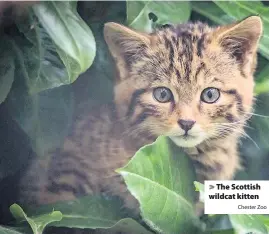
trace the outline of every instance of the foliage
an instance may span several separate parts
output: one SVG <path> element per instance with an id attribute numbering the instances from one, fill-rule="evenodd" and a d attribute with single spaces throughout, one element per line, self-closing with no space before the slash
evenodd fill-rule
<path id="1" fill-rule="evenodd" d="M 47 214 L 45 214 L 38 216 L 29 218 L 18 204 L 13 204 L 10 208 L 10 210 L 15 219 L 19 222 L 19 223 L 23 221 L 27 221 L 31 228 L 34 234 L 38 234 L 43 232 L 44 228 L 50 223 L 57 221 L 60 221 L 62 218 L 62 213 L 58 211 L 53 211 Z"/>
<path id="2" fill-rule="evenodd" d="M 0 227 L 0 234 L 22 234 L 22 233 L 17 231 L 14 229 L 1 226 Z"/>
<path id="3" fill-rule="evenodd" d="M 73 83 L 81 73 L 85 72 L 92 64 L 95 56 L 96 48 L 94 37 L 90 29 L 80 17 L 76 11 L 76 2 L 55 2 L 49 1 L 35 5 L 21 21 L 17 20 L 16 23 L 18 30 L 14 30 L 4 35 L 0 48 L 5 59 L 1 60 L 0 69 L 1 79 L 5 81 L 1 87 L 6 89 L 1 94 L 0 100 L 4 101 L 8 95 L 6 102 L 13 117 L 30 137 L 34 150 L 40 155 L 44 155 L 49 148 L 53 148 L 61 139 L 65 137 L 67 128 L 71 116 L 69 112 L 72 107 L 72 92 L 65 87 L 56 92 L 53 88 Z M 9 47 L 9 52 L 5 51 Z M 51 112 L 56 114 L 51 116 Z"/>
<path id="4" fill-rule="evenodd" d="M 98 229 L 103 228 L 107 229 L 108 233 L 111 231 L 124 230 L 128 233 L 150 234 L 151 232 L 146 229 L 133 219 L 126 215 L 124 211 L 120 209 L 121 204 L 118 198 L 108 198 L 97 196 L 87 196 L 76 200 L 67 202 L 60 202 L 49 205 L 27 209 L 27 214 L 30 214 L 30 218 L 18 204 L 13 204 L 10 208 L 11 213 L 16 220 L 18 225 L 21 227 L 19 231 L 32 233 L 27 230 L 27 223 L 31 227 L 33 234 L 41 234 L 46 226 L 57 227 L 79 228 L 84 229 Z"/>
<path id="5" fill-rule="evenodd" d="M 195 225 L 198 221 L 194 214 L 194 210 L 193 206 L 195 198 L 195 193 L 192 184 L 195 178 L 194 172 L 192 168 L 191 164 L 186 155 L 179 154 L 176 146 L 164 137 L 160 137 L 151 145 L 145 146 L 138 151 L 132 159 L 125 167 L 117 170 L 123 177 L 127 185 L 129 190 L 140 203 L 141 214 L 144 220 L 152 229 L 156 229 L 162 233 L 179 233 L 183 232 L 196 233 Z"/>
<path id="6" fill-rule="evenodd" d="M 256 76 L 257 112 L 265 117 L 254 116 L 250 122 L 251 129 L 247 132 L 259 148 L 249 139 L 243 140 L 241 150 L 248 164 L 245 175 L 239 174 L 237 178 L 268 179 L 268 161 L 269 149 L 267 141 L 269 129 L 268 110 L 269 74 L 269 50 L 269 29 L 268 6 L 263 2 L 220 1 L 194 2 L 134 1 L 107 3 L 79 2 L 83 6 L 78 14 L 76 2 L 61 2 L 47 1 L 30 7 L 25 17 L 16 20 L 16 27 L 2 33 L 0 72 L 0 103 L 4 104 L 14 119 L 30 139 L 32 147 L 38 156 L 43 156 L 48 151 L 59 146 L 67 134 L 78 105 L 89 100 L 90 104 L 104 102 L 111 99 L 112 81 L 112 64 L 102 37 L 103 22 L 112 21 L 120 22 L 140 31 L 149 32 L 160 25 L 182 23 L 191 20 L 202 20 L 214 25 L 230 23 L 253 14 L 261 16 L 264 24 L 264 33 L 259 46 L 258 66 Z M 107 233 L 121 230 L 127 233 L 143 233 L 147 234 L 155 232 L 172 233 L 193 233 L 204 232 L 214 233 L 255 232 L 266 233 L 265 228 L 268 228 L 268 216 L 214 215 L 201 223 L 194 214 L 193 207 L 195 192 L 193 184 L 195 176 L 188 158 L 163 136 L 152 144 L 141 148 L 127 165 L 117 170 L 125 181 L 129 190 L 137 199 L 140 205 L 142 220 L 121 209 L 121 204 L 116 198 L 98 197 L 86 197 L 70 202 L 62 202 L 42 207 L 26 208 L 26 213 L 16 204 L 11 207 L 11 212 L 17 221 L 15 227 L 0 226 L 0 233 L 27 233 L 42 233 L 46 226 L 91 229 L 97 229 Z M 7 172 L 2 174 L 14 173 L 20 169 L 11 162 Z M 197 190 L 202 191 L 202 184 L 195 183 Z M 101 86 L 102 90 L 95 88 Z M 77 79 L 80 75 L 82 79 Z"/>
<path id="7" fill-rule="evenodd" d="M 146 32 L 152 32 L 153 28 L 157 25 L 174 24 L 185 22 L 189 19 L 191 11 L 190 2 L 166 2 L 144 1 L 127 1 L 127 24 L 131 27 L 138 30 Z"/>
<path id="8" fill-rule="evenodd" d="M 119 200 L 115 198 L 106 199 L 105 197 L 96 196 L 87 196 L 73 201 L 67 202 L 61 202 L 54 204 L 40 207 L 36 210 L 35 208 L 27 211 L 30 214 L 34 216 L 42 214 L 48 214 L 52 210 L 57 210 L 61 211 L 62 215 L 62 220 L 51 225 L 59 227 L 64 227 L 77 228 L 75 227 L 84 228 L 106 228 L 114 226 L 119 220 L 125 218 L 124 213 L 120 210 L 121 204 Z M 87 209 L 84 208 L 87 207 Z"/>

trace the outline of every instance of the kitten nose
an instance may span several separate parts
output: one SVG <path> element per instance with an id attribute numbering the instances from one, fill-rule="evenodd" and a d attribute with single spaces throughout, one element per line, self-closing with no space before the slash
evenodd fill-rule
<path id="1" fill-rule="evenodd" d="M 182 119 L 178 121 L 178 123 L 182 129 L 186 131 L 186 132 L 192 128 L 195 123 L 195 121 L 191 120 L 182 120 Z"/>

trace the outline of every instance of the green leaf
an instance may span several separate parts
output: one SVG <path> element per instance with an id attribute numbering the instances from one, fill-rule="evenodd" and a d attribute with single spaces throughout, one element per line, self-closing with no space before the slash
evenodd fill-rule
<path id="1" fill-rule="evenodd" d="M 132 23 L 138 16 L 142 10 L 145 6 L 146 5 L 152 1 L 126 1 L 126 7 L 127 23 L 128 25 Z"/>
<path id="2" fill-rule="evenodd" d="M 130 218 L 125 218 L 116 223 L 115 225 L 110 228 L 106 229 L 102 229 L 97 232 L 103 234 L 119 233 L 138 234 L 153 234 L 153 233 L 149 231 L 137 222 L 134 220 Z"/>
<path id="3" fill-rule="evenodd" d="M 48 225 L 50 226 L 59 227 L 77 228 L 84 229 L 96 229 L 101 230 L 101 233 L 112 233 L 121 232 L 133 234 L 139 233 L 144 234 L 150 234 L 150 232 L 134 220 L 126 216 L 125 211 L 121 210 L 122 205 L 121 201 L 115 197 L 90 196 L 86 196 L 72 201 L 66 201 L 60 202 L 53 204 L 45 205 L 38 208 L 33 208 L 28 210 L 27 213 L 34 217 L 47 214 L 52 210 L 57 210 L 61 211 L 62 215 L 62 220 L 58 222 L 54 222 Z"/>
<path id="4" fill-rule="evenodd" d="M 122 204 L 118 199 L 114 198 L 107 198 L 99 196 L 85 196 L 87 197 L 80 198 L 76 200 L 70 201 L 65 201 L 43 206 L 36 209 L 32 209 L 27 212 L 33 216 L 45 214 L 51 211 L 52 209 L 61 211 L 62 215 L 62 220 L 59 222 L 51 223 L 51 226 L 59 227 L 80 228 L 89 228 L 93 229 L 100 228 L 109 228 L 115 225 L 120 219 L 126 218 L 126 216 L 121 209 Z"/>
<path id="5" fill-rule="evenodd" d="M 212 21 L 217 24 L 224 25 L 222 24 L 232 23 L 235 19 L 235 18 L 229 15 L 228 15 L 220 8 L 215 4 L 211 2 L 194 1 L 192 2 L 191 3 L 192 9 L 196 12 L 206 17 Z"/>
<path id="6" fill-rule="evenodd" d="M 257 215 L 259 218 L 263 223 L 266 227 L 269 233 L 269 216 L 267 215 Z"/>
<path id="7" fill-rule="evenodd" d="M 0 226 L 0 234 L 22 234 L 22 232 L 18 232 L 18 231 L 12 229 L 14 228 L 10 227 L 6 227 Z"/>
<path id="8" fill-rule="evenodd" d="M 26 36 L 24 40 L 21 35 L 13 37 L 17 46 L 17 55 L 24 70 L 25 75 L 30 94 L 34 94 L 43 90 L 56 87 L 74 82 L 80 74 L 86 71 L 92 64 L 95 57 L 96 49 L 95 41 L 92 33 L 90 29 L 77 13 L 75 2 L 58 2 L 48 1 L 39 3 L 34 5 L 32 10 L 28 14 L 24 21 L 16 22 L 21 33 Z M 19 47 L 21 54 L 18 50 Z"/>
<path id="9" fill-rule="evenodd" d="M 232 229 L 228 229 L 224 230 L 215 230 L 210 232 L 210 233 L 215 234 L 235 234 L 235 231 Z"/>
<path id="10" fill-rule="evenodd" d="M 191 11 L 190 3 L 188 1 L 184 2 L 171 2 L 149 1 L 143 1 L 139 2 L 133 1 L 127 1 L 127 24 L 131 27 L 138 30 L 146 32 L 151 32 L 156 24 L 161 25 L 172 23 L 172 24 L 176 24 L 185 22 L 189 19 Z M 149 17 L 152 13 L 158 18 L 155 22 Z"/>
<path id="11" fill-rule="evenodd" d="M 165 137 L 160 137 L 152 144 L 141 148 L 126 166 L 117 170 L 123 177 L 127 185 L 129 190 L 139 202 L 142 216 L 145 222 L 154 229 L 166 233 L 191 233 L 196 231 L 197 217 L 195 217 L 193 205 L 195 198 L 195 193 L 193 185 L 195 177 L 192 165 L 188 157 L 179 151 L 178 147 Z"/>
<path id="12" fill-rule="evenodd" d="M 214 1 L 214 3 L 220 7 L 225 13 L 234 18 L 237 20 L 241 20 L 251 15 L 258 15 L 262 18 L 263 24 L 263 35 L 260 41 L 259 47 L 259 51 L 262 55 L 268 59 L 269 59 L 269 7 L 263 5 L 263 3 L 259 1 L 252 2 L 240 1 Z"/>
<path id="13" fill-rule="evenodd" d="M 10 208 L 10 211 L 16 220 L 19 222 L 27 221 L 34 233 L 34 234 L 38 234 L 42 233 L 45 228 L 48 224 L 53 222 L 60 221 L 62 218 L 62 216 L 61 212 L 57 211 L 53 211 L 48 214 L 38 216 L 29 218 L 25 213 L 22 208 L 18 205 L 17 204 L 13 204 Z"/>
<path id="14" fill-rule="evenodd" d="M 35 94 L 41 91 L 60 86 L 66 84 L 70 84 L 70 79 L 66 68 L 58 54 L 55 44 L 51 39 L 48 34 L 42 26 L 34 15 L 32 11 L 30 11 L 27 18 L 24 19 L 24 21 L 17 22 L 17 26 L 22 34 L 21 35 L 15 34 L 13 36 L 13 47 L 17 57 L 18 63 L 16 66 L 16 70 L 21 68 L 26 84 L 26 88 L 30 94 Z"/>
<path id="15" fill-rule="evenodd" d="M 39 20 L 50 36 L 56 45 L 57 50 L 67 69 L 69 75 L 70 83 L 74 81 L 78 76 L 80 74 L 86 71 L 90 67 L 94 60 L 96 52 L 96 46 L 95 42 L 94 37 L 90 29 L 84 21 L 80 17 L 76 10 L 76 6 L 75 2 L 60 2 L 48 1 L 38 4 L 34 5 L 34 11 Z"/>
<path id="16" fill-rule="evenodd" d="M 252 232 L 256 234 L 268 234 L 267 229 L 260 218 L 256 215 L 229 215 L 230 220 L 236 232 L 241 233 L 250 233 Z"/>
<path id="17" fill-rule="evenodd" d="M 269 91 L 269 65 L 267 65 L 260 71 L 256 77 L 255 89 L 255 93 L 258 95 L 264 93 L 268 93 Z"/>
<path id="18" fill-rule="evenodd" d="M 2 37 L 1 40 L 0 52 L 1 56 L 0 67 L 0 104 L 5 101 L 6 98 L 12 86 L 14 79 L 14 71 L 15 67 L 14 62 L 14 54 L 12 50 L 9 50 L 12 46 L 7 37 Z"/>
<path id="19" fill-rule="evenodd" d="M 269 67 L 268 60 L 266 60 L 267 64 L 267 65 L 262 68 L 256 76 L 256 78 L 255 76 L 256 80 L 260 81 L 267 80 L 269 79 Z"/>
<path id="20" fill-rule="evenodd" d="M 69 81 L 67 72 L 65 67 L 57 55 L 55 47 L 51 40 L 41 27 L 37 33 L 27 29 L 32 16 L 30 12 L 26 20 L 28 23 L 21 22 L 18 26 L 22 33 L 15 32 L 12 41 L 13 48 L 16 54 L 15 65 L 15 80 L 6 102 L 9 111 L 13 118 L 28 135 L 31 141 L 32 146 L 34 150 L 38 155 L 43 156 L 50 150 L 60 146 L 67 134 L 69 129 L 73 114 L 73 95 L 71 87 L 61 85 Z M 49 89 L 56 86 L 62 86 L 53 89 Z"/>
<path id="21" fill-rule="evenodd" d="M 65 83 L 68 82 L 68 75 L 65 67 L 59 58 L 56 52 L 56 48 L 49 37 L 42 28 L 38 27 L 38 21 L 32 31 L 28 29 L 32 16 L 31 11 L 25 21 L 17 24 L 22 33 L 15 32 L 12 40 L 13 48 L 16 53 L 15 68 L 15 77 L 17 77 L 14 82 L 6 102 L 9 111 L 13 118 L 28 135 L 31 141 L 32 146 L 34 150 L 38 155 L 43 156 L 50 150 L 60 146 L 67 134 L 69 129 L 73 114 L 73 98 L 71 86 L 60 86 Z M 49 89 L 56 86 L 60 87 Z"/>

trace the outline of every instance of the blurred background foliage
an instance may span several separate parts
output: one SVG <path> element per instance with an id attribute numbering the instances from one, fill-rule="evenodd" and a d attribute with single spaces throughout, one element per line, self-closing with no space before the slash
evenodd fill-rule
<path id="1" fill-rule="evenodd" d="M 130 1 L 108 2 L 97 1 L 65 2 L 56 2 L 50 1 L 39 4 L 29 8 L 29 12 L 22 18 L 14 19 L 14 24 L 7 27 L 2 27 L 0 32 L 2 37 L 0 48 L 1 59 L 0 64 L 0 124 L 1 128 L 0 139 L 0 175 L 1 185 L 0 189 L 1 199 L 6 201 L 0 206 L 3 213 L 13 202 L 13 198 L 16 194 L 16 184 L 21 174 L 30 160 L 37 156 L 42 157 L 50 150 L 61 145 L 73 121 L 79 116 L 89 112 L 92 106 L 107 102 L 113 98 L 113 81 L 114 67 L 103 38 L 103 24 L 112 21 L 124 24 L 141 31 L 150 32 L 156 27 L 166 24 L 175 24 L 190 21 L 202 21 L 212 25 L 220 25 L 230 23 L 236 20 L 240 20 L 250 15 L 261 15 L 264 26 L 264 33 L 259 46 L 258 67 L 255 75 L 256 79 L 256 95 L 255 114 L 249 122 L 249 128 L 245 128 L 249 137 L 241 139 L 240 150 L 246 171 L 237 174 L 237 179 L 269 179 L 269 70 L 269 3 L 265 1 L 246 2 L 242 1 L 175 1 L 171 2 L 163 1 Z M 223 227 L 232 227 L 226 219 L 217 217 L 212 226 Z M 1 213 L 1 222 L 5 224 L 7 216 Z"/>

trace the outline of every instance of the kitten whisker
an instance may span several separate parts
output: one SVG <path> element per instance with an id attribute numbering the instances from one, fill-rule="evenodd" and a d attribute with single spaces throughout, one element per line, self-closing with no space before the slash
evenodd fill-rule
<path id="1" fill-rule="evenodd" d="M 226 126 L 234 126 L 234 125 L 238 127 L 238 124 L 241 124 L 240 127 L 245 127 L 250 129 L 254 129 L 255 128 L 248 126 L 244 121 L 240 122 L 242 121 L 236 121 L 238 122 L 230 123 L 223 123 L 217 124 L 215 125 Z"/>
<path id="2" fill-rule="evenodd" d="M 260 148 L 256 142 L 245 132 L 242 132 L 242 136 L 243 134 L 244 136 L 252 141 L 256 147 L 256 148 L 260 150 Z"/>
<path id="3" fill-rule="evenodd" d="M 244 112 L 242 113 L 249 114 L 255 116 L 266 118 L 269 118 L 269 116 L 262 115 L 254 113 L 248 112 Z"/>
<path id="4" fill-rule="evenodd" d="M 238 129 L 234 128 L 236 129 L 229 128 L 229 127 L 225 129 L 220 129 L 223 130 L 230 131 L 231 130 L 238 133 L 247 138 L 250 139 L 257 148 L 257 149 L 261 150 L 260 149 L 258 145 L 243 129 L 242 130 Z"/>

